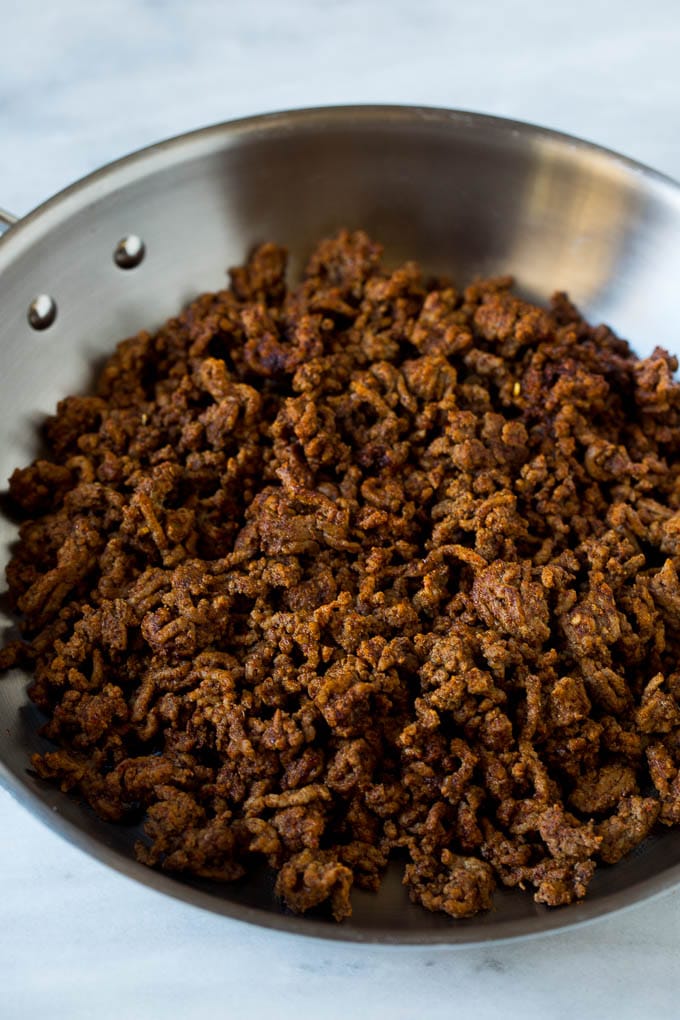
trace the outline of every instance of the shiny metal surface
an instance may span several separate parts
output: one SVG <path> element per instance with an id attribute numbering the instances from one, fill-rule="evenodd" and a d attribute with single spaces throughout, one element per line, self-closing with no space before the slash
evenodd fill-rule
<path id="1" fill-rule="evenodd" d="M 288 244 L 295 273 L 316 238 L 341 226 L 364 227 L 385 243 L 389 259 L 417 258 L 432 272 L 447 272 L 463 283 L 476 275 L 512 272 L 524 292 L 538 299 L 564 288 L 593 320 L 606 320 L 643 355 L 659 343 L 680 353 L 680 186 L 611 152 L 540 128 L 472 114 L 431 109 L 357 107 L 276 114 L 209 128 L 150 148 L 107 167 L 54 198 L 8 231 L 0 242 L 0 477 L 36 455 L 37 425 L 63 395 L 87 389 L 97 360 L 122 336 L 157 325 L 198 292 L 223 285 L 226 267 L 239 262 L 253 244 L 269 238 Z M 318 937 L 395 944 L 422 943 L 458 945 L 526 937 L 577 924 L 666 890 L 680 881 L 680 832 L 664 832 L 614 868 L 601 868 L 584 903 L 551 912 L 518 892 L 500 891 L 492 913 L 463 923 L 430 914 L 410 904 L 393 869 L 379 894 L 356 893 L 354 917 L 342 925 L 284 914 L 274 900 L 270 875 L 229 886 L 184 882 L 151 871 L 132 860 L 133 831 L 103 824 L 69 798 L 37 782 L 26 770 L 29 752 L 40 747 L 38 712 L 25 699 L 26 677 L 17 672 L 0 682 L 0 778 L 18 800 L 64 836 L 125 874 L 195 905 L 257 924 Z M 111 257 L 119 240 L 133 233 L 144 239 L 147 255 L 134 272 L 121 272 Z M 41 292 L 53 296 L 60 313 L 49 330 L 36 334 L 25 318 L 30 301 Z M 15 535 L 15 526 L 3 517 L 0 528 L 3 562 Z"/>
<path id="2" fill-rule="evenodd" d="M 142 261 L 145 255 L 145 245 L 141 238 L 134 234 L 130 234 L 120 240 L 116 246 L 113 257 L 114 261 L 119 268 L 126 270 L 136 268 Z"/>
<path id="3" fill-rule="evenodd" d="M 0 209 L 0 236 L 11 226 L 17 222 L 17 218 L 5 210 Z"/>
<path id="4" fill-rule="evenodd" d="M 32 328 L 39 331 L 47 329 L 54 323 L 57 313 L 57 305 L 53 298 L 49 295 L 44 293 L 39 295 L 31 301 L 27 314 L 27 320 Z"/>

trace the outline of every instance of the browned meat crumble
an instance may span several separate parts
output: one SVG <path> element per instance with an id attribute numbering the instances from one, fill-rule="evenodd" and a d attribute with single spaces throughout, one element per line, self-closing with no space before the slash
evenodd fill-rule
<path id="1" fill-rule="evenodd" d="M 326 905 L 338 921 L 349 915 L 352 886 L 377 890 L 389 856 L 402 856 L 411 899 L 460 919 L 491 907 L 495 883 L 532 889 L 536 900 L 556 907 L 584 896 L 598 862 L 615 863 L 660 824 L 680 824 L 680 388 L 672 379 L 678 362 L 661 349 L 641 361 L 607 327 L 590 327 L 561 293 L 546 311 L 513 295 L 509 278 L 476 282 L 460 293 L 449 281 L 428 279 L 413 262 L 389 273 L 378 246 L 362 232 L 320 242 L 298 287 L 285 287 L 285 250 L 267 243 L 231 275 L 230 289 L 201 296 L 153 335 L 145 332 L 120 344 L 101 374 L 95 396 L 65 398 L 45 427 L 48 455 L 11 476 L 10 494 L 25 520 L 6 576 L 25 640 L 6 647 L 0 663 L 33 668 L 32 700 L 49 716 L 44 732 L 57 748 L 32 760 L 39 775 L 78 793 L 100 816 L 114 823 L 144 818 L 146 836 L 136 854 L 149 865 L 219 880 L 238 879 L 260 857 L 277 870 L 277 894 L 295 912 Z"/>

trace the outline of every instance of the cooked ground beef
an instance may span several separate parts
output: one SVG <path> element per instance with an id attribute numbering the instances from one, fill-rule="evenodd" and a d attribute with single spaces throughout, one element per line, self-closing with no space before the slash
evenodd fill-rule
<path id="1" fill-rule="evenodd" d="M 44 732 L 57 748 L 32 760 L 38 775 L 77 792 L 102 817 L 114 823 L 144 818 L 146 837 L 136 852 L 149 865 L 224 881 L 239 878 L 260 857 L 277 871 L 277 894 L 296 912 L 327 904 L 337 920 L 349 916 L 351 886 L 376 890 L 389 857 L 401 856 L 412 900 L 463 918 L 490 907 L 495 883 L 534 889 L 535 900 L 555 906 L 584 896 L 598 862 L 616 863 L 658 824 L 680 825 L 680 387 L 672 379 L 678 362 L 661 349 L 641 361 L 606 326 L 590 327 L 562 293 L 544 311 L 513 295 L 510 278 L 481 281 L 460 292 L 448 280 L 427 278 L 414 262 L 389 272 L 366 234 L 344 232 L 319 244 L 298 287 L 286 288 L 284 249 L 265 243 L 231 277 L 230 289 L 201 296 L 153 335 L 145 332 L 121 343 L 100 376 L 95 396 L 65 398 L 44 429 L 49 453 L 11 476 L 10 495 L 25 520 L 6 576 L 24 639 L 5 648 L 1 665 L 28 664 L 35 675 L 30 696 L 49 718 Z"/>

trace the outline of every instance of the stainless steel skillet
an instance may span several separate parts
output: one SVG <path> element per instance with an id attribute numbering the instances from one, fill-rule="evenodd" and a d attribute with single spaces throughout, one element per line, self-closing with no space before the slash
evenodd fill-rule
<path id="1" fill-rule="evenodd" d="M 605 319 L 643 355 L 658 343 L 680 353 L 680 186 L 650 170 L 595 146 L 530 125 L 454 111 L 398 107 L 353 107 L 274 114 L 212 127 L 151 147 L 108 166 L 66 190 L 16 224 L 0 212 L 0 222 L 9 227 L 0 241 L 0 478 L 36 455 L 36 424 L 66 394 L 86 390 L 96 362 L 124 335 L 158 325 L 198 292 L 223 285 L 224 271 L 260 240 L 274 239 L 290 246 L 294 273 L 315 239 L 342 226 L 363 227 L 385 243 L 390 259 L 416 258 L 430 270 L 451 273 L 463 282 L 479 274 L 514 273 L 521 288 L 537 299 L 564 288 L 592 320 Z M 585 903 L 549 912 L 521 893 L 498 892 L 494 913 L 457 923 L 410 905 L 394 870 L 379 895 L 356 894 L 354 918 L 342 925 L 286 914 L 279 908 L 266 874 L 230 887 L 182 881 L 151 871 L 132 860 L 133 831 L 103 824 L 74 801 L 34 780 L 25 770 L 30 752 L 41 747 L 38 712 L 25 699 L 26 677 L 18 672 L 0 681 L 0 781 L 37 816 L 86 851 L 141 882 L 206 909 L 260 925 L 318 937 L 391 944 L 468 944 L 526 937 L 584 922 L 671 888 L 680 881 L 680 831 L 652 839 L 624 862 L 598 873 Z M 15 530 L 4 517 L 0 522 L 1 560 L 6 561 Z"/>

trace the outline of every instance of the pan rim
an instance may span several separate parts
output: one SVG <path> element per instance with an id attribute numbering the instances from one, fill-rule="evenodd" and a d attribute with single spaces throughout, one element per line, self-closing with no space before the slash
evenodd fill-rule
<path id="1" fill-rule="evenodd" d="M 4 252 L 33 226 L 52 218 L 52 213 L 91 189 L 107 191 L 106 185 L 116 179 L 121 183 L 128 177 L 137 180 L 146 175 L 138 172 L 148 163 L 148 173 L 158 172 L 159 167 L 150 165 L 186 146 L 195 147 L 199 155 L 204 146 L 210 149 L 215 141 L 222 138 L 233 139 L 280 129 L 326 126 L 351 120 L 360 123 L 410 121 L 412 125 L 447 124 L 472 130 L 486 128 L 505 133 L 520 140 L 530 139 L 554 144 L 561 148 L 595 156 L 603 162 L 647 179 L 670 193 L 680 205 L 680 181 L 622 153 L 574 135 L 531 122 L 467 110 L 425 105 L 390 104 L 350 104 L 296 108 L 258 114 L 215 123 L 165 138 L 128 153 L 100 166 L 54 194 L 16 221 L 0 238 L 0 271 Z M 137 172 L 128 175 L 129 169 Z"/>

